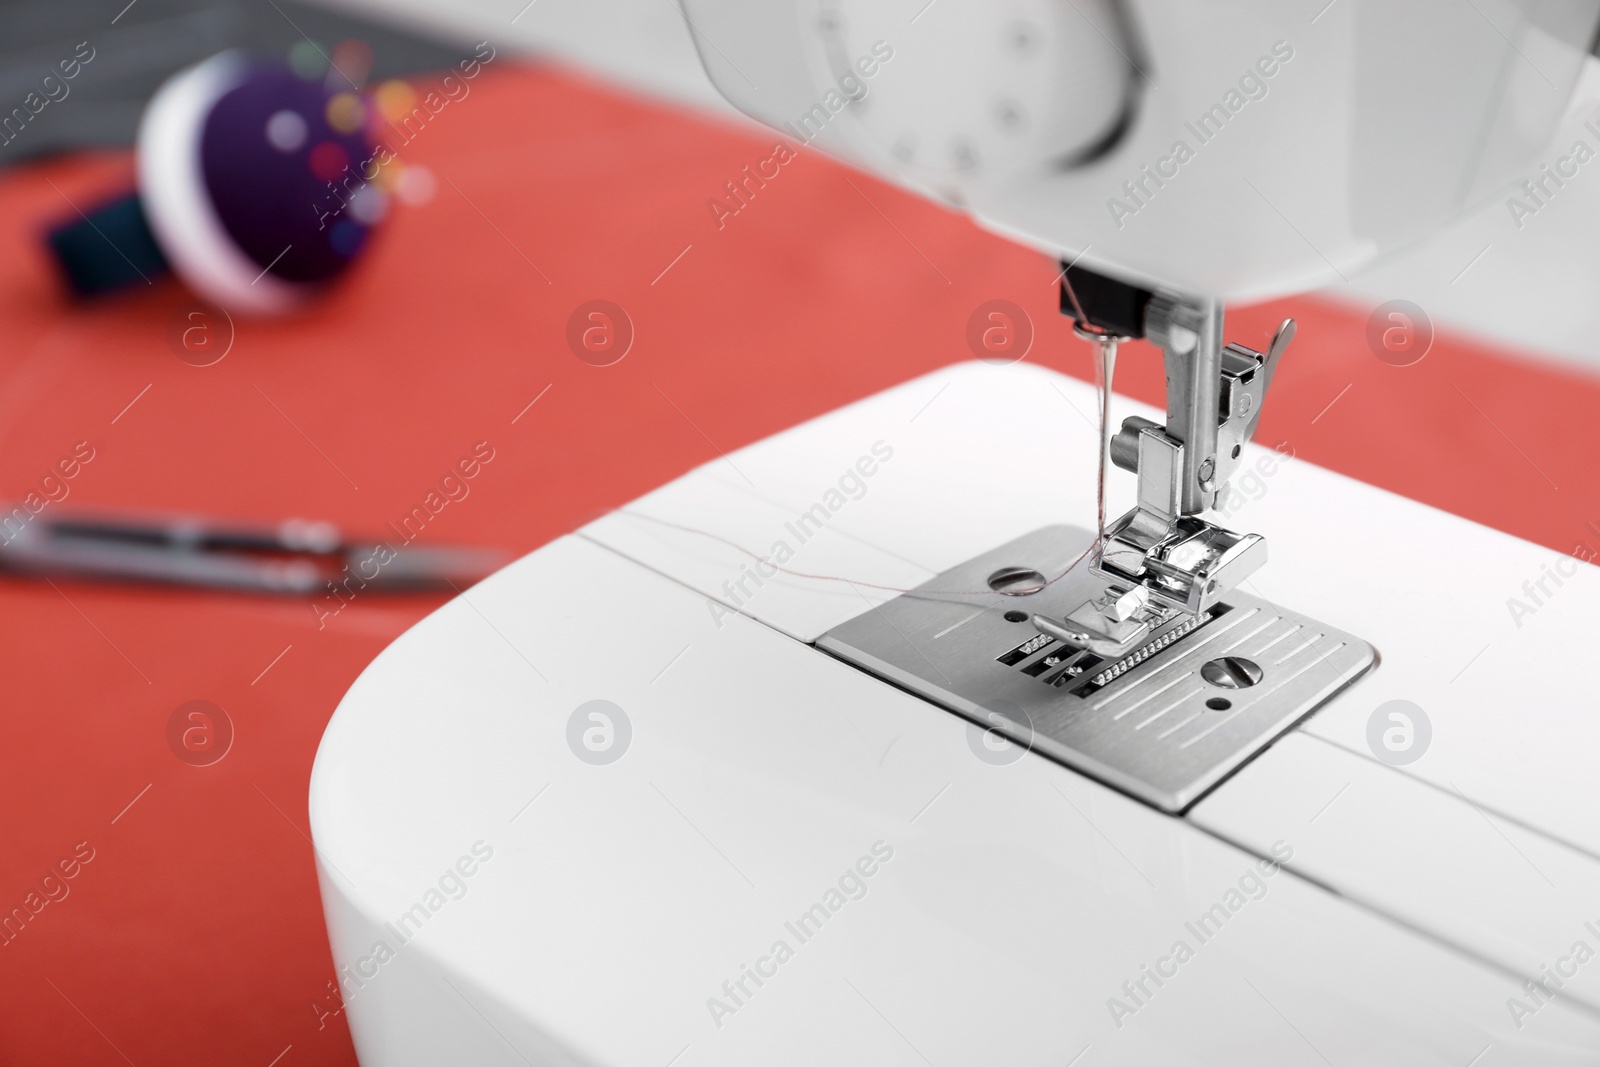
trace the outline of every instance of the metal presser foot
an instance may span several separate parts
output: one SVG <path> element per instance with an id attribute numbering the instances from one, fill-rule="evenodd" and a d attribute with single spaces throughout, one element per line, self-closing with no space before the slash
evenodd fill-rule
<path id="1" fill-rule="evenodd" d="M 1217 504 L 1257 424 L 1271 378 L 1295 331 L 1291 320 L 1282 325 L 1265 353 L 1221 343 L 1222 309 L 1218 303 L 1147 292 L 1073 267 L 1064 272 L 1063 309 L 1074 315 L 1081 333 L 1103 346 L 1104 414 L 1116 341 L 1145 335 L 1164 349 L 1168 396 L 1167 425 L 1130 417 L 1114 435 L 1102 426 L 1100 535 L 1070 527 L 1045 527 L 976 557 L 820 637 L 817 647 L 969 719 L 991 755 L 993 734 L 1059 761 L 1168 812 L 1180 813 L 1271 741 L 1371 668 L 1377 652 L 1363 640 L 1241 591 L 1237 586 L 1267 560 L 1264 539 L 1223 529 L 1199 516 Z M 1138 505 L 1107 526 L 1103 519 L 1106 458 L 1138 476 Z M 1088 547 L 1093 553 L 1089 567 L 1073 567 Z"/>
<path id="2" fill-rule="evenodd" d="M 1223 310 L 1218 302 L 1153 294 L 1075 267 L 1063 271 L 1062 307 L 1076 320 L 1079 334 L 1106 346 L 1126 338 L 1147 336 L 1164 350 L 1168 388 L 1168 424 L 1132 416 L 1103 444 L 1101 497 L 1106 461 L 1138 475 L 1138 506 L 1103 530 L 1091 570 L 1104 581 L 1104 589 L 1058 619 L 1040 614 L 1032 619 L 1039 630 L 1070 645 L 1115 656 L 1137 646 L 1146 636 L 1178 615 L 1199 616 L 1266 562 L 1266 543 L 1259 535 L 1236 533 L 1197 517 L 1217 504 L 1259 422 L 1264 399 L 1278 363 L 1296 333 L 1293 320 L 1284 320 L 1265 354 L 1237 344 L 1221 345 Z M 1109 394 L 1109 359 L 1101 387 Z"/>

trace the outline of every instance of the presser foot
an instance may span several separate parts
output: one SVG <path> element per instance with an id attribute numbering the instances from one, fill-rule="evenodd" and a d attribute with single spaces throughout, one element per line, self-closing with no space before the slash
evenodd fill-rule
<path id="1" fill-rule="evenodd" d="M 1174 523 L 1165 536 L 1146 549 L 1123 538 L 1116 525 L 1108 533 L 1107 542 L 1093 569 L 1110 582 L 1137 582 L 1147 590 L 1152 600 L 1193 615 L 1206 610 L 1267 562 L 1266 540 L 1255 534 L 1240 534 L 1193 517 L 1185 517 Z"/>
<path id="2" fill-rule="evenodd" d="M 1139 584 L 1128 588 L 1118 584 L 1110 584 L 1097 594 L 1085 600 L 1059 620 L 1041 613 L 1031 615 L 1031 622 L 1040 633 L 1054 638 L 1070 646 L 1107 658 L 1121 657 L 1142 642 L 1149 634 L 1176 614 L 1174 610 L 1152 602 L 1148 587 Z"/>
<path id="3" fill-rule="evenodd" d="M 1266 541 L 1258 535 L 1235 533 L 1193 517 L 1158 526 L 1137 508 L 1112 525 L 1088 570 L 1104 584 L 1060 619 L 1036 612 L 1030 620 L 1038 631 L 1070 645 L 1103 656 L 1121 656 L 1141 643 L 1149 634 L 1180 616 L 1199 617 L 1266 562 Z"/>

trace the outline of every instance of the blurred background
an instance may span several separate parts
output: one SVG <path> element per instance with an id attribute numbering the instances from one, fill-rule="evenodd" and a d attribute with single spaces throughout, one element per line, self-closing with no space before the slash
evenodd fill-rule
<path id="1" fill-rule="evenodd" d="M 1055 310 L 1057 265 L 918 198 L 806 152 L 730 219 L 707 208 L 743 167 L 769 155 L 773 137 L 733 112 L 707 83 L 674 0 L 382 0 L 308 6 L 283 0 L 0 2 L 0 116 L 20 106 L 85 42 L 94 59 L 0 145 L 0 499 L 38 501 L 41 520 L 87 510 L 200 515 L 254 529 L 309 519 L 363 537 L 522 554 L 713 457 L 944 364 L 969 359 L 967 320 L 986 301 L 1010 300 L 1030 316 L 1030 359 L 1092 381 L 1090 353 Z M 383 647 L 450 591 L 282 595 L 0 574 L 6 636 L 0 911 L 21 914 L 0 938 L 0 1063 L 354 1063 L 333 980 L 306 822 L 305 792 L 319 736 L 344 690 Z M 1229 337 L 1260 348 L 1285 313 L 1301 323 L 1257 439 L 1310 461 L 1565 552 L 1600 541 L 1600 473 L 1573 433 L 1600 415 L 1600 181 L 1583 175 L 1531 218 L 1515 219 L 1500 200 L 1333 291 L 1231 311 Z M 474 58 L 482 71 L 397 145 L 382 182 L 389 213 L 339 287 L 291 317 L 227 316 L 171 277 L 152 277 L 99 300 L 72 296 L 44 238 L 136 182 L 132 146 L 145 103 L 171 73 L 235 46 L 286 65 L 309 83 L 359 90 L 368 111 L 394 123 Z M 572 338 L 575 314 L 605 300 L 631 340 L 619 358 L 596 359 Z M 1374 313 L 1396 300 L 1415 306 L 1422 356 L 1398 360 L 1373 341 Z M 1160 359 L 1136 343 L 1119 368 L 1119 390 L 1159 403 Z M 1571 140 L 1600 110 L 1600 75 L 1592 59 L 1566 123 Z M 42 880 L 74 855 L 81 869 L 55 893 Z M 203 752 L 184 737 L 196 701 L 206 716 Z M 481 461 L 470 482 L 455 477 L 467 456 Z"/>

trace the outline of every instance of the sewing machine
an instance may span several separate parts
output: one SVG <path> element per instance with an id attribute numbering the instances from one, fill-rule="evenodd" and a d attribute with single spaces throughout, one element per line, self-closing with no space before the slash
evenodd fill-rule
<path id="1" fill-rule="evenodd" d="M 1218 7 L 1175 0 L 914 0 L 687 0 L 685 11 L 710 78 L 741 109 L 801 142 L 915 187 L 1060 260 L 1061 307 L 1103 359 L 1105 392 L 1025 363 L 955 365 L 719 459 L 535 552 L 450 603 L 384 651 L 345 697 L 319 750 L 310 808 L 343 1003 L 364 1064 L 1190 1063 L 1563 1064 L 1600 1062 L 1600 789 L 1589 763 L 1600 734 L 1579 669 L 1600 636 L 1593 567 L 1293 460 L 1251 441 L 1294 324 L 1249 345 L 1225 342 L 1223 302 L 1307 288 L 1425 235 L 1506 182 L 1545 148 L 1594 34 L 1600 5 L 1341 1 L 1290 12 L 1267 0 Z M 1154 341 L 1166 362 L 1166 412 L 1111 398 L 1115 345 L 1130 336 Z M 1535 626 L 1508 626 L 1501 592 L 1554 572 Z M 1227 495 L 1246 473 L 1270 487 L 1253 502 Z"/>

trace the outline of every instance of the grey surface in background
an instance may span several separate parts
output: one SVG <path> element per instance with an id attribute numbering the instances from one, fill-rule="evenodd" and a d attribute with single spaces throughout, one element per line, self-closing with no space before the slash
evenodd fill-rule
<path id="1" fill-rule="evenodd" d="M 285 56 L 293 45 L 310 37 L 326 54 L 340 41 L 358 37 L 373 50 L 373 79 L 446 68 L 470 52 L 468 47 L 391 28 L 357 17 L 281 0 L 134 0 L 56 3 L 39 0 L 0 0 L 0 115 L 21 106 L 29 91 L 40 91 L 42 79 L 86 40 L 95 50 L 94 57 L 69 84 L 69 96 L 50 105 L 13 140 L 0 146 L 0 168 L 71 149 L 120 147 L 132 144 L 143 106 L 163 80 L 176 71 L 227 48 L 242 47 L 258 55 Z"/>

